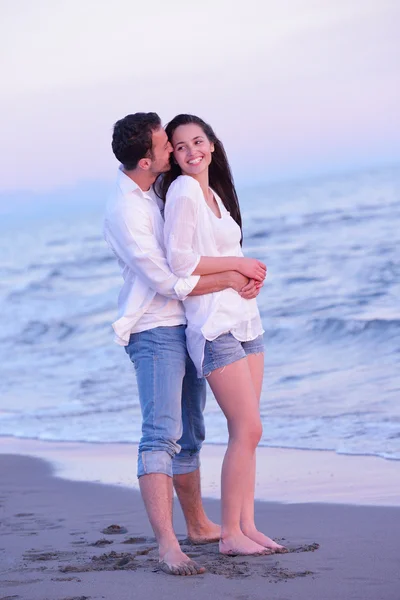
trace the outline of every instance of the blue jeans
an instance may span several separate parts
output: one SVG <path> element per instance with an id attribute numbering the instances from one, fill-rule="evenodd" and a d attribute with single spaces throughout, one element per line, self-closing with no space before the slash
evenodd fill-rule
<path id="1" fill-rule="evenodd" d="M 163 473 L 167 475 L 190 473 L 200 467 L 199 453 L 205 437 L 205 431 L 203 415 L 206 399 L 206 381 L 197 377 L 196 369 L 187 352 L 185 331 L 186 325 L 167 327 L 160 327 L 132 334 L 125 349 L 134 365 L 137 379 L 142 416 L 142 435 L 139 445 L 138 468 L 138 477 L 151 473 Z"/>

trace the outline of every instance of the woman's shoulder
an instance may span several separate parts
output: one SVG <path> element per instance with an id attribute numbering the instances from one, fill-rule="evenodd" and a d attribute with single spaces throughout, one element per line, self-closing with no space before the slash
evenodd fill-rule
<path id="1" fill-rule="evenodd" d="M 179 175 L 171 184 L 169 188 L 167 193 L 167 197 L 176 197 L 183 196 L 195 199 L 199 196 L 199 192 L 201 192 L 201 188 L 199 183 L 194 178 L 187 175 Z"/>

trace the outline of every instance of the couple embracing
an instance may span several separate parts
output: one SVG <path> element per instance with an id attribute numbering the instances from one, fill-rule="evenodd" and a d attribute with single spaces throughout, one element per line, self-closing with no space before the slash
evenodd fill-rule
<path id="1" fill-rule="evenodd" d="M 259 409 L 264 363 L 263 329 L 256 301 L 266 275 L 266 266 L 258 260 L 244 257 L 241 248 L 242 237 L 240 208 L 229 165 L 222 143 L 208 124 L 194 115 L 178 115 L 164 129 L 156 113 L 136 113 L 119 120 L 114 127 L 111 149 L 121 165 L 115 190 L 107 206 L 104 227 L 105 238 L 118 259 L 124 281 L 118 300 L 119 318 L 113 325 L 117 342 L 124 347 L 135 367 L 142 415 L 142 435 L 139 446 L 138 467 L 139 485 L 148 516 L 158 542 L 160 565 L 165 572 L 177 575 L 195 575 L 205 570 L 181 551 L 172 523 L 173 486 L 176 490 L 186 521 L 189 539 L 194 543 L 219 542 L 220 552 L 226 555 L 252 555 L 269 554 L 287 550 L 257 530 L 254 519 L 255 453 L 262 431 Z M 227 420 L 229 440 L 223 463 L 221 485 L 221 526 L 210 521 L 204 512 L 200 489 L 200 450 L 205 437 L 203 414 L 207 381 Z"/>

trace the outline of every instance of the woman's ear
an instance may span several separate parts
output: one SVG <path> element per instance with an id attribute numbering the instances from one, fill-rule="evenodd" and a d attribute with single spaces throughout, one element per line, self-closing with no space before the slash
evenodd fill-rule
<path id="1" fill-rule="evenodd" d="M 213 142 L 212 141 L 210 145 L 211 151 L 212 152 L 214 152 L 215 147 Z"/>

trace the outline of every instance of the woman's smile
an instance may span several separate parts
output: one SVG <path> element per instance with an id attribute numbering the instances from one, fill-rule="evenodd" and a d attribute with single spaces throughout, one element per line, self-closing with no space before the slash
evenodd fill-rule
<path id="1" fill-rule="evenodd" d="M 192 165 L 196 165 L 200 163 L 203 159 L 203 157 L 196 157 L 198 158 L 190 159 L 188 162 L 187 160 L 188 164 Z"/>

